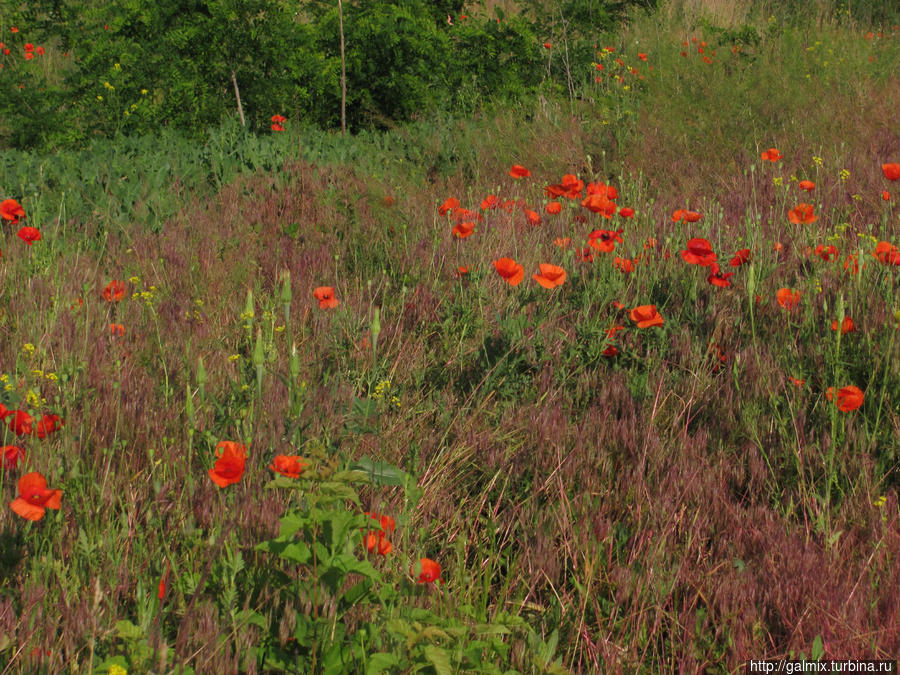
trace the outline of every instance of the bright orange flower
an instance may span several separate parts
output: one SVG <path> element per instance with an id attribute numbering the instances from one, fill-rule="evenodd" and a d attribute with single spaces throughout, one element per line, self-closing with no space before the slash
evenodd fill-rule
<path id="1" fill-rule="evenodd" d="M 619 216 L 626 218 L 633 218 L 635 214 L 634 209 L 629 207 L 623 207 L 619 209 Z"/>
<path id="2" fill-rule="evenodd" d="M 647 54 L 645 53 L 638 53 L 638 56 L 639 60 L 646 62 L 647 60 Z"/>
<path id="3" fill-rule="evenodd" d="M 111 335 L 120 337 L 125 335 L 125 328 L 123 324 L 110 323 L 109 326 L 109 330 Z"/>
<path id="4" fill-rule="evenodd" d="M 489 210 L 499 208 L 501 204 L 501 200 L 493 194 L 489 194 L 481 203 L 481 210 Z"/>
<path id="5" fill-rule="evenodd" d="M 786 288 L 782 288 L 777 291 L 776 297 L 779 305 L 785 309 L 790 310 L 795 306 L 799 304 L 801 297 L 801 292 Z"/>
<path id="6" fill-rule="evenodd" d="M 788 376 L 788 380 L 798 388 L 802 388 L 803 387 L 805 383 L 805 379 L 800 379 L 792 377 L 793 376 Z"/>
<path id="7" fill-rule="evenodd" d="M 592 247 L 588 246 L 583 248 L 576 248 L 576 260 L 579 262 L 586 262 L 588 263 L 593 262 L 594 258 Z"/>
<path id="8" fill-rule="evenodd" d="M 301 456 L 291 456 L 280 454 L 274 457 L 272 463 L 269 468 L 279 474 L 292 478 L 299 478 L 303 471 L 307 467 L 307 463 Z"/>
<path id="9" fill-rule="evenodd" d="M 630 311 L 630 318 L 636 322 L 638 328 L 644 328 L 656 326 L 661 326 L 665 323 L 654 304 L 635 307 Z"/>
<path id="10" fill-rule="evenodd" d="M 41 233 L 37 228 L 30 226 L 21 227 L 17 234 L 17 236 L 30 246 L 34 244 L 32 242 L 41 240 Z"/>
<path id="11" fill-rule="evenodd" d="M 318 301 L 320 309 L 331 309 L 336 307 L 339 305 L 339 301 L 334 297 L 335 291 L 333 287 L 328 287 L 322 286 L 315 288 L 313 294 L 315 299 Z"/>
<path id="12" fill-rule="evenodd" d="M 443 216 L 444 215 L 460 207 L 460 201 L 454 197 L 449 197 L 439 208 L 439 214 Z"/>
<path id="13" fill-rule="evenodd" d="M 693 238 L 688 241 L 686 250 L 681 251 L 681 255 L 684 260 L 690 264 L 708 267 L 717 261 L 717 255 L 712 251 L 711 244 L 707 239 L 701 238 Z"/>
<path id="14" fill-rule="evenodd" d="M 493 263 L 498 274 L 512 286 L 516 286 L 521 283 L 524 277 L 524 267 L 511 258 L 503 257 L 494 261 Z"/>
<path id="15" fill-rule="evenodd" d="M 621 235 L 623 231 L 622 229 L 616 231 L 606 230 L 595 230 L 588 235 L 588 244 L 593 248 L 600 252 L 608 253 L 613 251 L 617 242 L 624 243 Z"/>
<path id="16" fill-rule="evenodd" d="M 855 331 L 855 325 L 851 317 L 845 316 L 840 325 L 841 333 L 844 334 Z M 838 331 L 838 321 L 834 320 L 831 325 L 833 331 Z"/>
<path id="17" fill-rule="evenodd" d="M 707 278 L 708 282 L 709 283 L 718 287 L 725 288 L 731 287 L 732 283 L 728 278 L 734 274 L 733 272 L 727 273 L 721 273 L 718 263 L 712 263 L 710 266 L 710 274 Z"/>
<path id="18" fill-rule="evenodd" d="M 862 390 L 855 386 L 851 385 L 840 388 L 837 393 L 836 402 L 838 409 L 842 412 L 848 412 L 857 409 L 863 405 L 864 401 L 864 394 Z"/>
<path id="19" fill-rule="evenodd" d="M 529 177 L 531 174 L 530 170 L 521 165 L 515 164 L 510 168 L 509 175 L 514 178 L 519 179 L 525 177 Z"/>
<path id="20" fill-rule="evenodd" d="M 543 45 L 544 48 L 549 50 L 550 49 L 552 48 L 552 43 L 550 42 L 544 42 Z"/>
<path id="21" fill-rule="evenodd" d="M 535 274 L 531 276 L 538 284 L 547 289 L 551 289 L 557 286 L 561 286 L 566 281 L 566 272 L 563 268 L 551 264 L 541 263 L 539 266 L 540 270 L 540 274 Z"/>
<path id="22" fill-rule="evenodd" d="M 814 207 L 810 204 L 804 203 L 800 203 L 793 209 L 789 211 L 788 216 L 791 223 L 798 224 L 810 224 L 817 221 L 818 217 L 813 214 Z"/>
<path id="23" fill-rule="evenodd" d="M 883 201 L 890 201 L 891 197 L 890 193 L 886 190 L 883 190 L 881 194 Z"/>
<path id="24" fill-rule="evenodd" d="M 749 262 L 750 258 L 750 249 L 746 248 L 740 250 L 736 252 L 734 257 L 730 260 L 730 266 L 734 267 L 738 267 Z"/>
<path id="25" fill-rule="evenodd" d="M 625 274 L 630 274 L 635 268 L 633 260 L 623 258 L 616 256 L 613 262 L 613 266 L 618 269 Z"/>
<path id="26" fill-rule="evenodd" d="M 467 266 L 458 266 L 457 271 L 457 276 L 460 277 L 467 275 L 469 272 L 469 270 Z"/>
<path id="27" fill-rule="evenodd" d="M 777 148 L 771 148 L 761 153 L 761 158 L 765 161 L 776 162 L 783 158 Z"/>
<path id="28" fill-rule="evenodd" d="M 541 225 L 541 219 L 538 213 L 534 211 L 529 209 L 525 209 L 526 218 L 529 224 L 533 226 Z"/>
<path id="29" fill-rule="evenodd" d="M 459 239 L 465 238 L 470 236 L 474 233 L 475 223 L 470 221 L 458 223 L 452 228 L 452 234 Z"/>
<path id="30" fill-rule="evenodd" d="M 432 583 L 436 581 L 444 582 L 440 577 L 442 570 L 441 566 L 436 562 L 428 558 L 421 558 L 418 562 L 413 565 L 410 572 L 413 577 L 416 578 L 418 583 Z"/>
<path id="31" fill-rule="evenodd" d="M 693 211 L 687 211 L 684 216 L 684 221 L 691 223 L 697 222 L 703 217 L 700 213 Z"/>
<path id="32" fill-rule="evenodd" d="M 554 245 L 561 248 L 564 248 L 569 246 L 571 242 L 571 238 L 566 237 L 564 238 L 556 238 L 554 241 Z"/>
<path id="33" fill-rule="evenodd" d="M 881 241 L 876 246 L 873 255 L 880 263 L 887 264 L 900 265 L 900 249 L 886 241 Z"/>
<path id="34" fill-rule="evenodd" d="M 802 190 L 809 192 L 812 192 L 816 186 L 814 182 L 809 180 L 803 180 L 798 183 L 798 187 Z"/>
<path id="35" fill-rule="evenodd" d="M 105 299 L 110 302 L 118 302 L 125 296 L 125 285 L 123 281 L 119 280 L 114 280 L 109 282 L 103 291 L 102 294 Z"/>
<path id="36" fill-rule="evenodd" d="M 891 181 L 895 181 L 900 180 L 900 163 L 886 163 L 882 164 L 882 168 L 883 174 L 885 178 Z"/>
<path id="37" fill-rule="evenodd" d="M 18 482 L 19 497 L 11 502 L 10 506 L 15 513 L 29 520 L 38 521 L 43 518 L 46 508 L 61 509 L 61 502 L 62 490 L 57 489 L 53 490 L 47 488 L 46 478 L 38 472 L 32 472 L 22 476 Z"/>
<path id="38" fill-rule="evenodd" d="M 554 201 L 548 203 L 545 207 L 546 213 L 552 215 L 558 214 L 562 211 L 561 203 Z"/>
<path id="39" fill-rule="evenodd" d="M 603 194 L 598 193 L 589 194 L 580 204 L 593 213 L 597 213 L 606 218 L 611 218 L 616 212 L 617 208 L 616 204 Z"/>
<path id="40" fill-rule="evenodd" d="M 392 543 L 386 538 L 383 532 L 373 533 L 375 532 L 368 532 L 364 534 L 363 542 L 365 547 L 369 553 L 376 553 L 382 556 L 386 556 L 393 551 Z"/>
<path id="41" fill-rule="evenodd" d="M 26 217 L 23 207 L 14 199 L 7 199 L 0 202 L 0 217 L 4 220 L 11 221 L 12 224 L 18 224 L 19 220 Z"/>
<path id="42" fill-rule="evenodd" d="M 246 446 L 230 441 L 221 441 L 216 448 L 217 459 L 213 468 L 208 471 L 212 481 L 221 488 L 239 482 L 244 472 L 246 460 Z"/>
<path id="43" fill-rule="evenodd" d="M 365 512 L 366 515 L 379 522 L 381 531 L 389 534 L 394 532 L 396 527 L 395 519 L 389 516 L 383 514 L 371 512 Z"/>

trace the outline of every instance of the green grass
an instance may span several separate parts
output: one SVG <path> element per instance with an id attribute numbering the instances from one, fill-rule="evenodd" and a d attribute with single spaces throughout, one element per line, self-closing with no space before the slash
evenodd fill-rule
<path id="1" fill-rule="evenodd" d="M 0 663 L 7 672 L 212 672 L 498 672 L 739 671 L 750 658 L 892 658 L 898 651 L 900 355 L 897 268 L 873 257 L 877 241 L 900 245 L 896 186 L 882 176 L 881 163 L 900 161 L 900 139 L 891 117 L 900 99 L 897 32 L 870 39 L 856 26 L 798 27 L 751 17 L 737 30 L 663 14 L 637 18 L 621 34 L 597 38 L 615 51 L 581 67 L 577 95 L 460 119 L 427 119 L 387 132 L 346 137 L 305 128 L 257 138 L 226 122 L 199 145 L 172 135 L 99 142 L 80 153 L 45 156 L 5 152 L 0 165 L 0 198 L 18 198 L 43 238 L 28 248 L 5 223 L 0 272 L 0 403 L 35 415 L 60 414 L 66 425 L 43 439 L 2 427 L 0 442 L 25 448 L 24 463 L 0 470 L 4 499 L 13 502 L 21 474 L 39 470 L 62 494 L 62 508 L 31 524 L 7 508 L 0 512 Z M 636 216 L 608 220 L 563 197 L 561 215 L 546 214 L 544 188 L 568 174 L 613 185 Z M 239 482 L 220 489 L 208 476 L 221 440 L 242 443 L 250 453 Z M 679 254 L 694 237 L 707 238 L 734 287 L 718 288 Z M 457 241 L 439 207 L 451 195 L 480 215 L 474 236 Z M 362 536 L 377 525 L 365 512 L 388 514 L 396 520 L 388 556 L 366 553 Z M 624 242 L 590 262 L 578 260 L 591 230 L 621 228 Z M 304 456 L 308 466 L 299 479 L 276 477 L 269 466 L 278 454 Z M 851 384 L 865 393 L 861 408 L 842 413 L 826 392 Z M 566 283 L 549 291 L 530 279 L 546 261 L 566 269 Z M 520 207 L 481 211 L 488 193 L 540 212 L 542 225 L 529 226 Z M 504 255 L 524 265 L 523 284 L 511 288 L 491 263 Z M 651 303 L 659 309 L 664 325 L 637 329 L 629 310 Z M 416 584 L 424 556 L 441 564 L 443 584 Z M 801 201 L 813 204 L 817 222 L 794 226 L 786 214 Z M 333 285 L 339 306 L 320 310 L 312 291 Z M 775 301 L 779 288 L 800 290 L 800 304 L 788 312 Z M 113 278 L 126 282 L 126 297 L 111 303 L 101 293 Z M 751 263 L 731 269 L 727 262 L 741 248 L 751 248 Z M 831 262 L 814 255 L 815 246 L 834 243 L 840 254 Z M 670 219 L 682 207 L 704 214 L 696 224 Z M 694 52 L 701 40 L 718 51 L 711 64 Z M 785 154 L 776 165 L 759 159 L 769 146 Z M 831 331 L 844 315 L 853 317 L 855 332 Z M 636 262 L 628 275 L 612 265 L 616 255 Z M 506 173 L 515 162 L 532 174 L 516 181 Z M 809 195 L 796 187 L 803 178 L 817 182 Z"/>

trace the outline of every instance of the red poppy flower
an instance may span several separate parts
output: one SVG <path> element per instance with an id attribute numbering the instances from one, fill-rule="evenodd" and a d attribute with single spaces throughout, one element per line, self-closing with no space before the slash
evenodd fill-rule
<path id="1" fill-rule="evenodd" d="M 883 174 L 885 178 L 891 181 L 895 181 L 900 180 L 900 163 L 886 163 L 882 164 L 882 168 Z"/>
<path id="2" fill-rule="evenodd" d="M 37 472 L 32 472 L 22 476 L 18 482 L 19 496 L 9 504 L 15 513 L 29 520 L 38 521 L 43 518 L 46 508 L 61 509 L 61 502 L 62 490 L 57 489 L 53 490 L 48 489 L 45 477 Z"/>
<path id="3" fill-rule="evenodd" d="M 647 54 L 645 53 L 638 53 L 638 56 L 639 60 L 646 62 L 647 60 Z"/>
<path id="4" fill-rule="evenodd" d="M 800 302 L 801 296 L 801 292 L 786 288 L 780 288 L 776 294 L 776 298 L 780 306 L 785 309 L 790 310 Z"/>
<path id="5" fill-rule="evenodd" d="M 809 180 L 803 180 L 798 183 L 798 187 L 802 190 L 809 192 L 812 192 L 816 186 L 814 182 Z"/>
<path id="6" fill-rule="evenodd" d="M 682 258 L 690 264 L 702 266 L 709 266 L 716 262 L 717 258 L 716 254 L 712 250 L 710 241 L 703 238 L 693 238 L 688 241 L 687 248 L 681 252 Z"/>
<path id="7" fill-rule="evenodd" d="M 564 248 L 569 246 L 571 242 L 571 238 L 567 237 L 562 238 L 556 238 L 554 241 L 554 245 L 560 248 Z"/>
<path id="8" fill-rule="evenodd" d="M 547 289 L 551 289 L 557 286 L 561 286 L 566 281 L 566 272 L 563 268 L 551 264 L 541 263 L 539 266 L 540 270 L 540 274 L 535 274 L 531 276 L 538 284 Z"/>
<path id="9" fill-rule="evenodd" d="M 32 431 L 33 418 L 27 412 L 20 410 L 12 410 L 4 413 L 4 417 L 8 419 L 8 426 L 10 430 L 18 436 L 30 434 Z"/>
<path id="10" fill-rule="evenodd" d="M 814 254 L 827 262 L 835 260 L 839 254 L 837 248 L 833 245 L 817 245 L 814 251 Z"/>
<path id="11" fill-rule="evenodd" d="M 278 114 L 276 114 L 271 117 L 271 120 L 273 123 L 282 124 L 287 121 L 287 118 L 282 115 Z"/>
<path id="12" fill-rule="evenodd" d="M 527 220 L 530 225 L 535 226 L 541 224 L 541 219 L 539 214 L 533 210 L 525 209 L 525 213 Z"/>
<path id="13" fill-rule="evenodd" d="M 514 178 L 519 179 L 524 177 L 528 177 L 532 174 L 528 169 L 521 165 L 515 164 L 510 168 L 509 175 Z"/>
<path id="14" fill-rule="evenodd" d="M 725 288 L 731 287 L 732 283 L 728 278 L 734 274 L 733 272 L 727 273 L 721 273 L 718 263 L 712 263 L 710 266 L 710 275 L 706 278 L 709 283 L 718 287 Z"/>
<path id="15" fill-rule="evenodd" d="M 45 54 L 45 50 L 42 46 L 38 46 L 35 51 L 37 55 L 41 56 Z"/>
<path id="16" fill-rule="evenodd" d="M 307 467 L 307 463 L 301 456 L 291 456 L 280 454 L 274 457 L 272 463 L 269 468 L 279 474 L 292 478 L 299 478 L 303 471 Z"/>
<path id="17" fill-rule="evenodd" d="M 614 200 L 618 198 L 618 191 L 614 186 L 608 185 L 601 182 L 591 182 L 586 187 L 586 191 L 588 195 L 592 195 L 596 194 L 604 196 L 611 200 Z"/>
<path id="18" fill-rule="evenodd" d="M 2 456 L 3 466 L 7 471 L 15 470 L 24 459 L 24 450 L 17 446 L 10 445 L 0 448 L 0 456 Z"/>
<path id="19" fill-rule="evenodd" d="M 339 301 L 334 297 L 335 291 L 333 287 L 327 287 L 323 286 L 315 288 L 313 294 L 315 299 L 318 301 L 320 309 L 330 309 L 335 308 L 339 305 Z"/>
<path id="20" fill-rule="evenodd" d="M 664 322 L 655 305 L 644 305 L 633 308 L 630 313 L 630 318 L 636 322 L 638 328 L 644 328 L 658 326 L 662 326 Z"/>
<path id="21" fill-rule="evenodd" d="M 272 123 L 270 126 L 271 130 L 277 132 L 281 132 L 285 131 L 285 127 L 281 124 L 277 123 Z"/>
<path id="22" fill-rule="evenodd" d="M 625 274 L 629 274 L 634 271 L 635 266 L 633 260 L 623 258 L 616 256 L 613 262 L 613 266 L 618 269 Z"/>
<path id="23" fill-rule="evenodd" d="M 12 224 L 17 224 L 21 218 L 25 218 L 26 216 L 24 209 L 15 199 L 7 199 L 0 202 L 0 217 L 4 220 L 11 221 Z"/>
<path id="24" fill-rule="evenodd" d="M 393 551 L 392 543 L 386 538 L 383 532 L 373 533 L 375 532 L 368 532 L 364 534 L 363 542 L 365 547 L 369 553 L 376 553 L 382 556 L 386 556 Z"/>
<path id="25" fill-rule="evenodd" d="M 593 262 L 594 258 L 593 250 L 590 246 L 582 248 L 576 248 L 576 260 L 580 262 L 586 262 L 588 263 Z"/>
<path id="26" fill-rule="evenodd" d="M 34 244 L 32 243 L 41 239 L 40 231 L 36 228 L 31 226 L 25 226 L 18 231 L 17 236 L 30 246 Z"/>
<path id="27" fill-rule="evenodd" d="M 110 323 L 109 326 L 110 334 L 114 336 L 122 337 L 125 333 L 125 328 L 123 324 Z"/>
<path id="28" fill-rule="evenodd" d="M 588 235 L 588 244 L 599 252 L 611 252 L 614 250 L 616 243 L 624 243 L 621 236 L 622 230 L 613 231 L 609 230 L 595 230 Z"/>
<path id="29" fill-rule="evenodd" d="M 900 249 L 886 241 L 880 241 L 876 246 L 873 255 L 880 263 L 886 264 L 900 265 Z"/>
<path id="30" fill-rule="evenodd" d="M 840 325 L 841 333 L 846 334 L 855 331 L 855 325 L 851 317 L 845 316 Z M 832 331 L 838 331 L 838 321 L 834 320 L 831 325 Z"/>
<path id="31" fill-rule="evenodd" d="M 379 522 L 381 531 L 389 534 L 394 532 L 396 527 L 395 519 L 389 516 L 382 514 L 370 512 L 365 512 L 365 515 Z"/>
<path id="32" fill-rule="evenodd" d="M 221 488 L 239 482 L 244 472 L 246 460 L 246 446 L 230 441 L 221 441 L 216 448 L 217 459 L 213 468 L 208 471 L 212 481 Z"/>
<path id="33" fill-rule="evenodd" d="M 891 197 L 890 193 L 886 190 L 883 190 L 881 194 L 883 201 L 890 201 Z"/>
<path id="34" fill-rule="evenodd" d="M 800 203 L 793 209 L 788 212 L 788 217 L 791 223 L 798 224 L 810 224 L 817 221 L 818 217 L 813 214 L 813 205 L 805 203 Z"/>
<path id="35" fill-rule="evenodd" d="M 730 266 L 734 267 L 738 267 L 749 262 L 750 258 L 750 248 L 746 248 L 740 250 L 736 252 L 734 257 L 730 260 Z"/>
<path id="36" fill-rule="evenodd" d="M 793 376 L 788 376 L 788 380 L 798 388 L 802 388 L 803 387 L 805 383 L 805 379 L 800 379 L 792 377 Z"/>
<path id="37" fill-rule="evenodd" d="M 125 285 L 123 281 L 119 280 L 114 280 L 109 282 L 101 294 L 108 302 L 118 302 L 125 296 Z"/>
<path id="38" fill-rule="evenodd" d="M 55 414 L 44 415 L 32 425 L 31 433 L 41 440 L 50 434 L 62 428 L 64 422 L 60 416 Z"/>
<path id="39" fill-rule="evenodd" d="M 554 201 L 548 203 L 545 207 L 546 213 L 552 215 L 558 214 L 562 211 L 561 203 Z"/>
<path id="40" fill-rule="evenodd" d="M 462 277 L 468 274 L 470 269 L 466 266 L 458 266 L 457 269 L 457 275 L 458 277 Z"/>
<path id="41" fill-rule="evenodd" d="M 842 412 L 848 412 L 860 408 L 864 402 L 864 394 L 862 390 L 855 386 L 851 385 L 840 388 L 837 393 L 836 402 L 838 409 Z"/>
<path id="42" fill-rule="evenodd" d="M 843 265 L 843 269 L 850 275 L 854 275 L 858 273 L 859 269 L 858 260 L 859 256 L 858 252 L 856 253 L 851 253 L 846 257 Z"/>
<path id="43" fill-rule="evenodd" d="M 441 566 L 436 562 L 428 558 L 421 558 L 418 562 L 413 565 L 411 569 L 411 575 L 416 578 L 418 583 L 432 583 L 436 581 L 444 582 L 440 577 L 442 570 Z"/>
<path id="44" fill-rule="evenodd" d="M 471 222 L 465 222 L 457 223 L 452 229 L 452 234 L 460 239 L 468 237 L 474 233 L 475 223 L 470 221 Z"/>
<path id="45" fill-rule="evenodd" d="M 691 223 L 698 222 L 702 218 L 702 214 L 694 211 L 687 211 L 684 216 L 684 221 Z"/>
<path id="46" fill-rule="evenodd" d="M 761 158 L 765 161 L 776 162 L 783 158 L 777 148 L 771 148 L 761 153 Z"/>
<path id="47" fill-rule="evenodd" d="M 548 42 L 544 42 L 543 45 L 544 48 L 549 50 L 550 49 L 552 48 L 552 43 Z"/>
<path id="48" fill-rule="evenodd" d="M 580 204 L 593 213 L 597 213 L 606 218 L 610 218 L 617 212 L 617 206 L 613 201 L 603 194 L 598 193 L 589 194 Z"/>
<path id="49" fill-rule="evenodd" d="M 524 267 L 511 258 L 503 257 L 494 261 L 493 263 L 498 274 L 512 286 L 516 286 L 521 283 L 524 277 Z"/>
<path id="50" fill-rule="evenodd" d="M 619 209 L 619 215 L 624 218 L 633 218 L 635 214 L 634 209 L 629 207 L 623 207 Z"/>
<path id="51" fill-rule="evenodd" d="M 450 197 L 440 206 L 438 210 L 440 215 L 444 215 L 460 207 L 460 201 L 454 197 Z"/>
<path id="52" fill-rule="evenodd" d="M 499 208 L 501 204 L 501 200 L 493 194 L 489 194 L 481 203 L 481 210 L 487 210 Z"/>
<path id="53" fill-rule="evenodd" d="M 24 59 L 27 60 L 33 60 L 34 58 L 34 53 L 30 51 L 26 51 L 24 55 Z"/>
<path id="54" fill-rule="evenodd" d="M 34 44 L 32 43 L 25 43 L 24 46 L 24 50 L 27 52 L 34 51 Z"/>

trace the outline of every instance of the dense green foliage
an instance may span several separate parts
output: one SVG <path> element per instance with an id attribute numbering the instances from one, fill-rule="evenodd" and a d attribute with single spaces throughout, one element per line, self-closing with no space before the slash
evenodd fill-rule
<path id="1" fill-rule="evenodd" d="M 88 4 L 73 0 L 38 0 L 0 17 L 0 38 L 6 42 L 11 54 L 0 54 L 0 120 L 0 147 L 35 148 L 83 146 L 97 137 L 150 132 L 165 126 L 198 135 L 237 109 L 236 83 L 249 129 L 267 130 L 272 114 L 330 129 L 340 126 L 341 102 L 340 20 L 338 2 L 269 0 L 101 0 Z M 533 1 L 523 12 L 465 15 L 460 0 L 391 2 L 384 0 L 343 2 L 343 25 L 346 49 L 347 121 L 350 130 L 388 127 L 434 110 L 470 112 L 493 102 L 507 103 L 525 100 L 549 80 L 560 90 L 587 79 L 595 31 L 609 28 L 631 2 L 571 1 L 550 11 Z M 565 42 L 565 54 L 555 62 L 541 45 L 557 37 Z M 25 44 L 40 45 L 44 51 L 26 60 Z M 573 63 L 581 63 L 581 70 L 573 75 Z"/>

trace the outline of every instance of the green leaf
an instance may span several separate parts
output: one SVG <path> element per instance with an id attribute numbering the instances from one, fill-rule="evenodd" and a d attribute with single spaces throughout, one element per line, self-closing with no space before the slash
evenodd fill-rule
<path id="1" fill-rule="evenodd" d="M 308 546 L 302 542 L 286 541 L 275 539 L 257 545 L 256 549 L 273 553 L 286 560 L 300 564 L 306 564 L 311 558 L 311 552 Z"/>
<path id="2" fill-rule="evenodd" d="M 119 638 L 133 640 L 143 638 L 143 633 L 139 627 L 127 620 L 120 620 L 115 623 Z"/>
<path id="3" fill-rule="evenodd" d="M 367 655 L 366 669 L 365 671 L 366 675 L 378 675 L 390 669 L 397 669 L 400 665 L 400 661 L 392 654 L 380 652 L 371 655 Z M 394 670 L 389 671 L 394 672 Z"/>
<path id="4" fill-rule="evenodd" d="M 424 649 L 425 656 L 434 667 L 437 675 L 451 675 L 452 672 L 449 655 L 444 649 L 433 645 L 427 645 Z"/>
<path id="5" fill-rule="evenodd" d="M 821 660 L 824 655 L 824 650 L 823 641 L 821 635 L 815 635 L 811 649 L 811 660 L 816 661 Z"/>
<path id="6" fill-rule="evenodd" d="M 406 473 L 394 466 L 384 462 L 377 462 L 366 456 L 364 456 L 352 464 L 350 468 L 365 473 L 373 484 L 382 486 L 389 485 L 396 486 L 403 485 Z"/>

